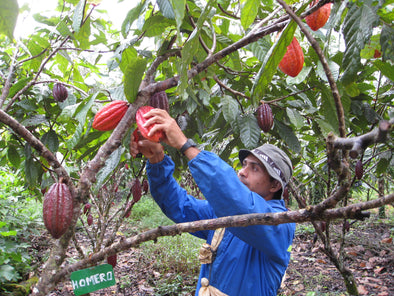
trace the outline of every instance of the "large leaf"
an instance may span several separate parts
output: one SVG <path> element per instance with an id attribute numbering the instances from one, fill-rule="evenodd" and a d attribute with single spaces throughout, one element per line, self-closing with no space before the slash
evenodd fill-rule
<path id="1" fill-rule="evenodd" d="M 123 153 L 124 149 L 123 147 L 120 147 L 114 151 L 109 157 L 106 161 L 104 167 L 97 173 L 96 180 L 96 190 L 98 190 L 102 185 L 108 176 L 110 176 L 118 165 L 120 161 L 122 153 Z"/>
<path id="2" fill-rule="evenodd" d="M 389 63 L 385 63 L 379 60 L 376 60 L 374 63 L 377 68 L 382 72 L 382 74 L 388 78 L 393 82 L 394 82 L 394 65 L 393 65 Z"/>
<path id="3" fill-rule="evenodd" d="M 367 1 L 349 3 L 350 7 L 344 21 L 343 27 L 343 31 L 346 47 L 345 53 L 344 53 L 342 66 L 344 70 L 342 82 L 346 85 L 351 83 L 357 79 L 357 74 L 361 69 L 361 51 L 369 40 L 372 34 L 374 28 L 378 23 L 379 19 L 376 13 L 377 8 L 372 6 L 372 0 Z"/>
<path id="4" fill-rule="evenodd" d="M 236 100 L 231 97 L 232 96 L 225 95 L 221 98 L 221 102 L 223 115 L 226 121 L 227 122 L 231 124 L 236 120 L 239 115 L 239 106 Z"/>
<path id="5" fill-rule="evenodd" d="M 284 143 L 293 151 L 297 153 L 301 152 L 301 146 L 299 141 L 297 137 L 291 128 L 283 123 L 274 119 L 275 125 L 274 124 L 274 129 L 278 132 Z"/>
<path id="6" fill-rule="evenodd" d="M 75 8 L 75 10 L 73 16 L 73 20 L 72 27 L 75 33 L 78 33 L 81 27 L 84 14 L 85 4 L 85 0 L 80 0 L 78 4 Z"/>
<path id="7" fill-rule="evenodd" d="M 286 27 L 283 31 L 281 35 L 267 53 L 259 71 L 256 77 L 252 90 L 252 100 L 254 105 L 257 105 L 258 103 L 264 95 L 266 90 L 271 82 L 273 76 L 277 70 L 277 68 L 285 53 L 287 47 L 293 39 L 294 33 L 298 25 L 292 20 Z"/>
<path id="8" fill-rule="evenodd" d="M 383 54 L 383 59 L 386 60 L 390 60 L 394 63 L 394 28 L 391 27 L 386 25 L 383 25 L 380 41 Z"/>
<path id="9" fill-rule="evenodd" d="M 240 128 L 240 137 L 243 144 L 247 149 L 251 149 L 255 147 L 257 147 L 260 137 L 261 133 L 261 130 L 258 125 L 256 117 L 252 114 L 246 114 L 238 118 L 238 124 Z"/>
<path id="10" fill-rule="evenodd" d="M 131 60 L 124 72 L 124 92 L 128 102 L 133 102 L 138 94 L 140 84 L 147 65 L 147 59 L 138 56 Z"/>
<path id="11" fill-rule="evenodd" d="M 1 1 L 0 2 L 0 33 L 7 35 L 10 39 L 13 39 L 13 35 L 18 16 L 19 10 L 18 2 L 15 0 L 3 0 Z"/>
<path id="12" fill-rule="evenodd" d="M 140 2 L 137 6 L 130 10 L 127 15 L 122 24 L 121 29 L 122 34 L 124 38 L 126 38 L 130 29 L 133 24 L 135 20 L 137 20 L 139 16 L 140 16 L 145 5 L 143 4 L 145 3 Z"/>
<path id="13" fill-rule="evenodd" d="M 45 133 L 41 139 L 41 140 L 46 147 L 52 152 L 57 152 L 59 147 L 59 140 L 57 135 L 55 131 L 53 130 L 48 131 L 50 132 Z"/>
<path id="14" fill-rule="evenodd" d="M 257 15 L 260 2 L 260 0 L 242 0 L 243 4 L 241 10 L 241 24 L 245 31 L 246 30 L 247 30 L 254 21 Z"/>
<path id="15" fill-rule="evenodd" d="M 175 19 L 175 13 L 172 4 L 170 0 L 157 0 L 157 4 L 158 4 L 160 10 L 164 17 L 171 19 Z"/>
<path id="16" fill-rule="evenodd" d="M 15 168 L 19 168 L 21 162 L 21 158 L 18 152 L 18 151 L 14 145 L 10 145 L 7 150 L 7 157 L 10 162 Z"/>
<path id="17" fill-rule="evenodd" d="M 150 37 L 161 36 L 168 26 L 175 25 L 175 22 L 172 20 L 160 15 L 154 15 L 146 20 L 142 29 L 145 33 L 145 36 Z"/>
<path id="18" fill-rule="evenodd" d="M 185 13 L 186 0 L 170 0 L 172 4 L 173 11 L 174 11 L 178 34 L 180 33 L 180 28 L 182 24 Z"/>

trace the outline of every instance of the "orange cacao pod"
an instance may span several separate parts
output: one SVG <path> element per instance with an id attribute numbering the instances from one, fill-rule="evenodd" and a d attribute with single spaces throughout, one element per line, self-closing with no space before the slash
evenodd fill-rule
<path id="1" fill-rule="evenodd" d="M 57 239 L 61 237 L 66 231 L 70 225 L 72 220 L 73 212 L 73 200 L 69 189 L 66 184 L 62 183 L 54 183 L 49 189 L 46 193 L 44 197 L 43 208 L 43 216 L 44 224 L 47 229 L 53 238 Z"/>
<path id="2" fill-rule="evenodd" d="M 132 190 L 133 200 L 135 203 L 139 201 L 141 199 L 142 193 L 142 187 L 140 182 L 138 178 L 136 178 L 132 186 Z"/>
<path id="3" fill-rule="evenodd" d="M 126 101 L 116 100 L 106 105 L 96 113 L 93 123 L 93 128 L 100 131 L 106 131 L 113 130 L 118 124 L 123 117 L 127 110 L 129 105 Z"/>
<path id="4" fill-rule="evenodd" d="M 53 96 L 56 101 L 61 102 L 65 101 L 66 100 L 68 96 L 68 92 L 66 87 L 62 84 L 60 83 L 56 83 L 53 88 L 52 91 Z"/>
<path id="5" fill-rule="evenodd" d="M 169 104 L 167 95 L 165 91 L 161 91 L 154 94 L 154 95 L 150 97 L 149 104 L 151 106 L 154 108 L 159 108 L 167 111 L 168 113 L 169 111 Z"/>
<path id="6" fill-rule="evenodd" d="M 273 116 L 271 106 L 270 108 L 269 104 L 263 103 L 257 108 L 257 119 L 259 127 L 265 132 L 266 132 L 270 131 L 273 125 Z"/>
<path id="7" fill-rule="evenodd" d="M 328 20 L 331 12 L 332 3 L 327 3 L 309 15 L 305 17 L 305 20 L 309 27 L 314 31 L 316 31 L 324 26 Z M 311 6 L 315 5 L 318 1 L 313 1 L 310 6 Z"/>
<path id="8" fill-rule="evenodd" d="M 149 138 L 148 134 L 151 129 L 154 125 L 155 124 L 148 126 L 150 127 L 145 127 L 143 126 L 144 124 L 147 120 L 143 115 L 153 109 L 155 109 L 151 106 L 142 106 L 137 110 L 136 115 L 136 121 L 138 128 L 139 131 L 143 137 L 151 141 L 156 142 L 160 142 L 161 139 L 165 137 L 162 131 L 158 131 L 151 136 Z"/>
<path id="9" fill-rule="evenodd" d="M 279 69 L 286 74 L 290 76 L 295 77 L 299 74 L 303 67 L 304 59 L 304 57 L 302 49 L 297 39 L 294 37 L 291 43 L 287 46 L 287 50 L 284 56 L 279 64 Z"/>

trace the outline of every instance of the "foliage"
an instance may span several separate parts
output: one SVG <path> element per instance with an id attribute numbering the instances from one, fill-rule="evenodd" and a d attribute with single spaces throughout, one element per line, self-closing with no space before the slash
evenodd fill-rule
<path id="1" fill-rule="evenodd" d="M 23 186 L 17 175 L 12 174 L 0 169 L 0 188 L 1 186 L 0 200 L 0 283 L 19 281 L 30 270 L 31 254 L 31 244 L 29 240 L 33 235 L 37 235 L 37 225 L 42 225 L 41 210 L 41 205 L 30 197 L 28 192 Z"/>

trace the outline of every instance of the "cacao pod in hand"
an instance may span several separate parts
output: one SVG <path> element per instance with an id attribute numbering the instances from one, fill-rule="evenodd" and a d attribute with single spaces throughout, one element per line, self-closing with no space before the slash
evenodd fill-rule
<path id="1" fill-rule="evenodd" d="M 149 105 L 153 107 L 154 108 L 159 108 L 167 111 L 168 113 L 169 111 L 169 104 L 167 95 L 165 91 L 161 91 L 154 94 L 154 95 L 150 97 L 149 101 Z"/>
<path id="2" fill-rule="evenodd" d="M 110 103 L 106 105 L 96 113 L 93 123 L 93 128 L 100 131 L 106 131 L 113 130 L 118 124 L 121 120 L 125 114 L 129 105 L 126 101 L 118 100 Z"/>
<path id="3" fill-rule="evenodd" d="M 309 27 L 314 31 L 316 31 L 324 26 L 328 20 L 331 12 L 331 9 L 332 3 L 327 3 L 309 15 L 305 17 L 305 20 Z M 314 6 L 318 1 L 313 1 L 310 5 L 310 6 Z"/>
<path id="4" fill-rule="evenodd" d="M 62 183 L 54 183 L 49 189 L 46 193 L 44 197 L 43 208 L 43 216 L 44 224 L 46 228 L 52 236 L 53 238 L 57 239 L 61 237 L 66 231 L 70 225 L 72 220 L 73 212 L 73 200 L 69 189 L 66 184 Z"/>
<path id="5" fill-rule="evenodd" d="M 363 164 L 361 160 L 358 160 L 355 167 L 355 175 L 358 180 L 362 179 L 363 175 Z"/>
<path id="6" fill-rule="evenodd" d="M 113 268 L 116 266 L 117 262 L 117 254 L 109 256 L 107 258 L 107 263 L 113 266 Z"/>
<path id="7" fill-rule="evenodd" d="M 56 83 L 53 88 L 52 91 L 54 99 L 59 102 L 62 102 L 66 100 L 68 96 L 68 92 L 66 88 L 63 84 L 59 83 Z"/>
<path id="8" fill-rule="evenodd" d="M 134 181 L 131 189 L 132 189 L 133 200 L 135 203 L 139 201 L 141 199 L 142 193 L 142 189 L 141 184 L 138 178 L 137 177 Z"/>
<path id="9" fill-rule="evenodd" d="M 287 46 L 287 50 L 284 56 L 278 66 L 281 71 L 288 75 L 292 77 L 296 77 L 301 71 L 303 67 L 304 59 L 304 57 L 302 49 L 297 39 L 294 37 L 291 43 Z"/>
<path id="10" fill-rule="evenodd" d="M 273 121 L 273 116 L 271 106 L 270 108 L 269 104 L 263 103 L 257 108 L 257 121 L 260 128 L 265 132 L 269 132 L 271 129 L 273 125 L 274 119 Z"/>
<path id="11" fill-rule="evenodd" d="M 137 110 L 136 115 L 136 122 L 138 126 L 138 129 L 142 136 L 147 139 L 154 142 L 160 142 L 161 139 L 165 137 L 162 131 L 158 131 L 153 134 L 153 135 L 149 137 L 148 134 L 154 125 L 155 124 L 148 126 L 150 127 L 145 127 L 143 126 L 147 119 L 143 117 L 144 114 L 155 108 L 149 106 L 142 106 Z"/>

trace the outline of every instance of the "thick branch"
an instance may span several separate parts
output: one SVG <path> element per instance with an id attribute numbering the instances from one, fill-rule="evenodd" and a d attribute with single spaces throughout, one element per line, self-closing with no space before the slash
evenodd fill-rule
<path id="1" fill-rule="evenodd" d="M 315 207 L 311 207 L 309 210 L 303 209 L 296 211 L 292 211 L 279 213 L 251 214 L 227 217 L 183 223 L 167 226 L 162 226 L 139 234 L 128 239 L 123 239 L 109 247 L 106 248 L 97 253 L 93 254 L 88 258 L 66 267 L 59 272 L 54 277 L 54 281 L 59 282 L 66 276 L 72 272 L 103 260 L 107 256 L 120 252 L 139 245 L 144 242 L 156 239 L 163 236 L 173 236 L 181 234 L 185 232 L 193 232 L 205 230 L 211 230 L 223 227 L 244 227 L 252 225 L 276 225 L 286 223 L 302 223 L 322 220 L 326 221 L 346 218 L 355 219 L 363 219 L 364 215 L 361 211 L 378 207 L 394 202 L 394 193 L 384 197 L 371 201 L 356 204 L 341 208 L 325 210 L 318 215 L 315 211 Z"/>

